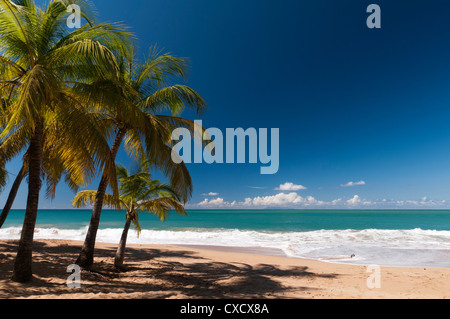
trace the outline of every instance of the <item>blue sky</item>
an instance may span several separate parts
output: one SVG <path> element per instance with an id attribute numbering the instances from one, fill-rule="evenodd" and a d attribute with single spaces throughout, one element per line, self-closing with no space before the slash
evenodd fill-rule
<path id="1" fill-rule="evenodd" d="M 154 44 L 175 55 L 189 57 L 191 70 L 186 83 L 199 92 L 209 104 L 209 109 L 201 118 L 205 127 L 230 128 L 280 128 L 280 169 L 276 175 L 260 175 L 260 164 L 189 164 L 194 184 L 194 195 L 188 207 L 195 208 L 393 208 L 450 208 L 450 30 L 448 23 L 450 2 L 443 0 L 388 1 L 340 0 L 290 1 L 256 0 L 237 1 L 183 0 L 129 0 L 125 6 L 123 1 L 95 0 L 100 21 L 120 21 L 130 26 L 137 36 L 143 54 Z M 69 208 L 73 194 L 63 185 L 59 185 L 55 201 L 41 199 L 40 208 Z M 382 8 L 382 29 L 368 29 L 366 7 L 375 2 Z M 24 208 L 26 201 L 26 183 L 20 189 L 14 208 Z M 7 168 L 13 175 L 19 171 L 19 159 L 8 164 Z M 120 152 L 117 162 L 128 163 L 125 153 Z M 9 185 L 0 197 L 0 203 L 4 203 L 9 190 Z M 186 112 L 186 117 L 196 119 L 196 115 Z M 96 189 L 99 181 L 95 181 L 89 188 Z"/>

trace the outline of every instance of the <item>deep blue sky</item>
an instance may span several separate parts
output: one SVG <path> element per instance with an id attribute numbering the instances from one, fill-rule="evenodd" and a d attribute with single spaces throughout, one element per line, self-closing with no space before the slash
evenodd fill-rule
<path id="1" fill-rule="evenodd" d="M 450 46 L 450 2 L 445 0 L 385 1 L 344 0 L 282 1 L 265 0 L 227 1 L 195 0 L 133 0 L 127 1 L 95 0 L 100 21 L 120 21 L 130 26 L 137 36 L 143 55 L 154 43 L 177 56 L 189 57 L 191 68 L 187 84 L 199 92 L 209 104 L 209 108 L 202 118 L 205 127 L 232 128 L 280 128 L 280 169 L 277 175 L 259 175 L 259 165 L 189 165 L 194 182 L 193 208 L 207 197 L 209 204 L 199 207 L 207 208 L 223 202 L 222 207 L 250 198 L 251 208 L 265 208 L 256 203 L 263 201 L 281 207 L 370 207 L 450 208 Z M 42 196 L 40 208 L 68 208 L 73 194 L 62 184 L 53 203 Z M 382 12 L 382 29 L 368 29 L 366 8 L 371 2 L 380 5 Z M 307 190 L 283 191 L 274 189 L 287 182 L 305 186 Z M 25 208 L 26 188 L 23 184 L 14 208 Z M 8 170 L 12 173 L 19 171 L 18 160 L 8 165 Z M 342 187 L 345 183 L 364 181 L 365 185 Z M 9 185 L 0 197 L 0 204 L 4 203 L 9 190 Z M 117 162 L 128 163 L 126 156 L 121 152 Z M 308 196 L 314 197 L 307 206 L 304 201 Z M 185 115 L 192 119 L 197 118 L 189 112 Z M 97 189 L 97 181 L 89 188 Z M 211 192 L 218 195 L 205 196 Z"/>

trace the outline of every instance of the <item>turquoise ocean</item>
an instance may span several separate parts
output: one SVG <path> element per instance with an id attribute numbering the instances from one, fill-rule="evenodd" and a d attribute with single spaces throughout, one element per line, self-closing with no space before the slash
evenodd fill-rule
<path id="1" fill-rule="evenodd" d="M 417 211 L 393 210 L 366 211 L 360 210 L 316 210 L 312 211 L 296 210 L 190 210 L 187 217 L 171 214 L 166 222 L 161 222 L 154 215 L 143 213 L 139 216 L 143 231 L 139 237 L 135 231 L 130 231 L 128 244 L 153 244 L 198 245 L 279 249 L 287 256 L 295 258 L 304 258 L 331 262 L 367 265 L 425 267 L 450 267 L 450 211 L 421 210 Z M 39 210 L 35 239 L 84 240 L 91 216 L 91 210 Z M 104 209 L 97 238 L 98 242 L 118 243 L 125 220 L 125 213 Z M 0 239 L 19 239 L 25 210 L 13 210 L 0 232 Z"/>

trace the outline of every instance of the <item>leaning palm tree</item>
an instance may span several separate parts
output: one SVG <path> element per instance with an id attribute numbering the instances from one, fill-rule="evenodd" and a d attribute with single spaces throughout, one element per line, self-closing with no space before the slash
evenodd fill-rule
<path id="1" fill-rule="evenodd" d="M 126 211 L 126 220 L 118 248 L 116 253 L 114 265 L 119 270 L 123 269 L 123 265 L 126 245 L 129 230 L 132 223 L 135 227 L 139 236 L 141 229 L 139 221 L 139 215 L 142 211 L 154 214 L 162 221 L 166 220 L 172 208 L 178 213 L 182 215 L 186 215 L 185 209 L 179 201 L 179 197 L 170 185 L 156 180 L 151 180 L 151 176 L 146 166 L 142 166 L 132 175 L 125 167 L 117 165 L 117 176 L 119 184 L 119 198 L 105 192 L 104 199 L 105 206 L 121 210 Z M 82 191 L 76 195 L 73 201 L 73 206 L 78 208 L 94 203 L 97 195 L 97 191 Z"/>
<path id="2" fill-rule="evenodd" d="M 101 74 L 117 70 L 117 62 L 112 49 L 124 45 L 129 34 L 125 32 L 121 26 L 114 24 L 92 24 L 89 3 L 85 0 L 52 0 L 43 8 L 38 8 L 33 0 L 0 0 L 0 94 L 5 113 L 0 119 L 4 128 L 0 136 L 2 161 L 8 161 L 19 154 L 23 149 L 28 149 L 28 194 L 25 217 L 14 268 L 13 281 L 26 282 L 32 278 L 32 246 L 40 193 L 44 147 L 54 128 L 67 144 L 62 148 L 55 150 L 63 165 L 67 165 L 66 159 L 74 154 L 87 152 L 92 156 L 93 161 L 106 172 L 115 176 L 115 168 L 110 156 L 108 144 L 104 137 L 104 130 L 81 102 L 82 100 L 73 89 L 73 82 L 89 82 Z M 70 30 L 67 26 L 67 7 L 72 4 L 78 4 L 89 23 L 76 30 Z"/>
<path id="3" fill-rule="evenodd" d="M 20 186 L 27 173 L 26 167 L 24 163 L 15 178 L 7 199 L 1 213 L 0 214 L 0 228 L 2 228 L 8 216 L 13 204 Z"/>
<path id="4" fill-rule="evenodd" d="M 164 54 L 152 47 L 148 59 L 144 62 L 136 61 L 132 51 L 124 51 L 119 59 L 119 72 L 105 77 L 100 77 L 90 85 L 80 83 L 74 85 L 74 90 L 79 90 L 86 99 L 88 105 L 98 105 L 98 108 L 92 108 L 91 113 L 98 113 L 98 117 L 111 124 L 111 128 L 115 132 L 111 149 L 112 158 L 115 158 L 123 142 L 128 153 L 137 160 L 147 159 L 151 165 L 157 168 L 167 177 L 182 201 L 186 203 L 192 194 L 192 180 L 185 164 L 175 164 L 171 158 L 172 150 L 170 146 L 172 131 L 176 128 L 182 126 L 194 131 L 195 122 L 178 117 L 186 107 L 195 110 L 199 115 L 206 107 L 206 103 L 198 93 L 187 86 L 176 84 L 171 86 L 171 81 L 178 77 L 185 78 L 187 66 L 186 59 L 175 57 L 169 54 Z M 98 229 L 106 191 L 112 181 L 106 173 L 101 179 L 93 205 L 93 210 L 90 223 L 83 246 L 76 263 L 83 268 L 89 268 L 93 265 L 96 237 Z M 164 115 L 164 111 L 169 111 L 172 115 Z"/>

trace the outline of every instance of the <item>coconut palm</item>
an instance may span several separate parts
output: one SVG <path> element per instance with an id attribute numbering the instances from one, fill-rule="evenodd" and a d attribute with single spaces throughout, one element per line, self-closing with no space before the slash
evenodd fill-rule
<path id="1" fill-rule="evenodd" d="M 104 199 L 105 205 L 119 210 L 126 211 L 126 220 L 125 224 L 115 258 L 115 267 L 118 269 L 123 269 L 123 265 L 126 245 L 129 230 L 132 223 L 135 227 L 139 236 L 141 229 L 139 221 L 139 213 L 144 212 L 155 214 L 162 221 L 166 220 L 172 208 L 178 213 L 182 215 L 187 215 L 183 205 L 179 202 L 180 198 L 169 184 L 155 180 L 151 180 L 151 176 L 146 166 L 139 167 L 137 171 L 131 175 L 125 167 L 117 165 L 117 176 L 119 184 L 119 198 L 105 192 Z M 73 205 L 78 208 L 94 203 L 97 196 L 97 191 L 82 191 L 73 199 Z"/>
<path id="2" fill-rule="evenodd" d="M 22 181 L 26 175 L 27 171 L 25 165 L 24 163 L 22 166 L 14 181 L 6 202 L 2 211 L 0 215 L 0 229 L 3 226 L 8 216 L 13 204 L 19 188 Z"/>
<path id="3" fill-rule="evenodd" d="M 95 175 L 94 165 L 90 153 L 86 152 L 87 148 L 75 149 L 68 150 L 71 144 L 66 141 L 67 136 L 57 134 L 62 131 L 55 129 L 56 121 L 51 127 L 47 127 L 48 134 L 45 134 L 42 161 L 41 179 L 46 181 L 47 188 L 46 193 L 47 198 L 54 199 L 56 194 L 56 187 L 63 176 L 66 182 L 72 190 L 76 193 L 80 187 L 87 186 L 90 182 L 91 178 Z M 23 158 L 23 163 L 21 168 L 15 178 L 6 202 L 0 216 L 0 228 L 2 227 L 11 209 L 20 186 L 23 180 L 28 175 L 28 152 L 26 152 Z M 62 152 L 67 152 L 66 156 L 61 156 Z"/>
<path id="4" fill-rule="evenodd" d="M 32 245 L 41 187 L 41 175 L 45 146 L 52 139 L 59 138 L 67 144 L 63 147 L 60 142 L 54 151 L 65 170 L 71 169 L 68 159 L 88 152 L 93 160 L 82 165 L 98 164 L 106 173 L 115 176 L 115 166 L 110 156 L 108 143 L 105 139 L 105 131 L 82 103 L 82 99 L 73 88 L 73 82 L 90 82 L 100 74 L 117 70 L 117 63 L 113 49 L 125 45 L 129 35 L 121 26 L 114 24 L 92 24 L 89 3 L 84 0 L 52 0 L 43 8 L 38 8 L 33 0 L 0 0 L 0 92 L 5 113 L 1 118 L 4 128 L 0 136 L 2 161 L 8 161 L 27 148 L 28 194 L 24 223 L 14 268 L 13 281 L 26 282 L 32 278 Z M 73 31 L 67 27 L 67 7 L 71 4 L 78 4 L 89 23 Z"/>
<path id="5" fill-rule="evenodd" d="M 51 126 L 46 127 L 47 132 L 44 136 L 44 142 L 42 162 L 41 178 L 46 181 L 47 187 L 46 194 L 48 198 L 54 199 L 57 185 L 63 176 L 65 176 L 65 180 L 71 189 L 76 193 L 80 187 L 87 186 L 92 178 L 96 173 L 94 169 L 95 165 L 92 161 L 91 154 L 87 152 L 87 145 L 77 149 L 69 149 L 71 145 L 70 141 L 66 141 L 69 136 L 60 133 L 65 130 L 58 123 L 55 117 Z M 2 227 L 11 209 L 20 186 L 23 180 L 28 175 L 28 151 L 23 156 L 23 163 L 13 182 L 8 198 L 0 215 L 0 228 Z M 0 158 L 8 157 L 1 152 L 12 148 L 6 145 L 0 148 Z"/>
<path id="6" fill-rule="evenodd" d="M 134 158 L 139 161 L 146 157 L 150 164 L 158 169 L 167 177 L 182 201 L 186 203 L 192 194 L 192 181 L 189 173 L 184 163 L 176 164 L 172 161 L 171 136 L 174 129 L 181 126 L 186 127 L 194 131 L 194 122 L 178 117 L 183 111 L 187 107 L 201 113 L 206 107 L 206 103 L 198 93 L 185 85 L 171 84 L 175 77 L 185 78 L 187 66 L 186 59 L 176 57 L 170 54 L 163 54 L 155 48 L 151 48 L 148 59 L 144 62 L 135 61 L 134 52 L 122 52 L 119 65 L 119 72 L 108 76 L 99 78 L 91 84 L 74 84 L 74 89 L 79 91 L 87 100 L 89 105 L 99 105 L 98 109 L 92 108 L 91 113 L 98 112 L 98 116 L 111 125 L 115 132 L 111 152 L 114 159 L 123 142 L 128 153 Z M 93 205 L 93 210 L 90 225 L 81 251 L 76 263 L 83 268 L 89 268 L 93 265 L 95 245 L 105 194 L 109 183 L 113 182 L 107 175 L 103 175 L 99 185 Z M 172 115 L 164 115 L 164 111 L 169 111 Z"/>

